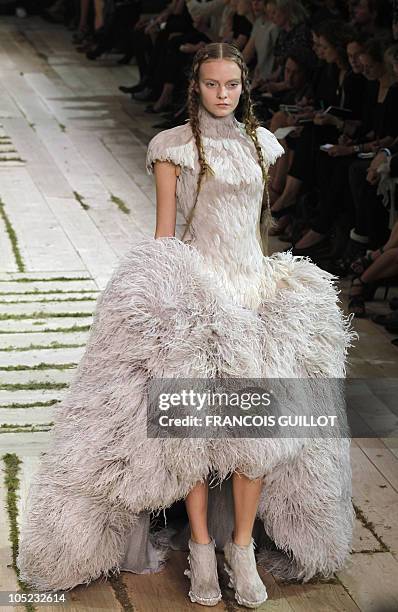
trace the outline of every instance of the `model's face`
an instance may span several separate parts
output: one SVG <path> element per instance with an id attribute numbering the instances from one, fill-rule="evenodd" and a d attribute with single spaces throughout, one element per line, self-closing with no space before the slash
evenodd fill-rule
<path id="1" fill-rule="evenodd" d="M 319 42 L 323 55 L 323 57 L 327 63 L 331 63 L 329 64 L 336 63 L 338 60 L 338 54 L 336 49 L 322 36 L 319 37 Z"/>
<path id="2" fill-rule="evenodd" d="M 354 73 L 359 74 L 363 72 L 363 67 L 360 58 L 361 53 L 362 49 L 360 45 L 356 42 L 352 42 L 347 45 L 347 53 L 349 62 Z"/>
<path id="3" fill-rule="evenodd" d="M 203 106 L 212 114 L 217 117 L 223 117 L 233 112 L 238 105 L 242 89 L 241 70 L 234 60 L 218 59 L 216 60 L 208 60 L 201 64 L 199 71 L 199 83 L 198 92 Z"/>

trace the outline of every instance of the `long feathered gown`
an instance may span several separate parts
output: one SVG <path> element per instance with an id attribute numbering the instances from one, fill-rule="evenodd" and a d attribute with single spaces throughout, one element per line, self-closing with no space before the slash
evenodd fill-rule
<path id="1" fill-rule="evenodd" d="M 350 438 L 171 439 L 146 437 L 146 391 L 149 378 L 188 378 L 235 377 L 252 378 L 345 378 L 347 351 L 355 335 L 339 306 L 335 278 L 304 257 L 293 257 L 291 252 L 263 256 L 258 226 L 263 190 L 262 176 L 254 144 L 234 116 L 215 118 L 201 107 L 199 119 L 206 158 L 216 175 L 203 182 L 187 242 L 174 238 L 144 239 L 127 253 L 99 298 L 87 347 L 67 396 L 56 409 L 51 444 L 30 487 L 27 512 L 23 518 L 18 559 L 21 578 L 39 590 L 64 590 L 123 569 L 138 573 L 160 571 L 170 547 L 187 549 L 188 524 L 153 535 L 150 528 L 152 516 L 177 510 L 195 483 L 211 475 L 218 485 L 209 489 L 209 526 L 218 547 L 223 546 L 234 525 L 230 474 L 238 468 L 251 478 L 265 477 L 255 525 L 258 561 L 276 576 L 306 581 L 315 576 L 329 576 L 348 562 L 354 517 L 351 497 Z M 199 167 L 196 146 L 189 123 L 155 135 L 148 148 L 147 167 L 151 173 L 154 160 L 169 160 L 182 167 L 177 183 L 177 204 L 186 219 L 193 204 Z M 266 163 L 272 164 L 284 151 L 272 134 L 262 127 L 256 130 Z M 334 414 L 345 415 L 344 396 L 340 394 L 335 401 Z M 306 398 L 313 413 L 319 408 L 316 392 Z"/>

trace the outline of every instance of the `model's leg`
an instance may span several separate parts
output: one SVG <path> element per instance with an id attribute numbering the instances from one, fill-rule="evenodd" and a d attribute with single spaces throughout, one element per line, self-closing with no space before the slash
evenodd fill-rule
<path id="1" fill-rule="evenodd" d="M 250 544 L 254 522 L 256 515 L 262 487 L 262 479 L 251 480 L 239 472 L 235 472 L 232 477 L 235 521 L 234 530 L 234 535 L 233 540 L 237 545 L 246 546 Z"/>
<path id="2" fill-rule="evenodd" d="M 197 543 L 206 544 L 210 542 L 207 523 L 208 491 L 208 482 L 203 483 L 198 482 L 189 493 L 185 500 L 186 507 L 189 519 L 191 532 L 191 539 Z"/>
<path id="3" fill-rule="evenodd" d="M 189 594 L 191 601 L 202 605 L 211 606 L 216 605 L 220 600 L 222 596 L 218 581 L 217 564 L 217 560 L 215 552 L 215 541 L 209 536 L 207 524 L 208 486 L 207 481 L 204 483 L 198 482 L 191 490 L 185 499 L 187 511 L 189 517 L 191 532 L 191 537 L 189 541 L 189 553 L 188 558 L 190 569 L 183 573 L 190 578 L 191 584 Z"/>
<path id="4" fill-rule="evenodd" d="M 230 586 L 235 589 L 235 597 L 239 604 L 254 608 L 260 606 L 268 597 L 265 586 L 257 571 L 252 532 L 263 482 L 262 479 L 251 480 L 239 472 L 233 472 L 233 488 L 235 523 L 233 538 L 225 544 L 224 551 L 226 563 L 225 568 L 230 577 Z"/>

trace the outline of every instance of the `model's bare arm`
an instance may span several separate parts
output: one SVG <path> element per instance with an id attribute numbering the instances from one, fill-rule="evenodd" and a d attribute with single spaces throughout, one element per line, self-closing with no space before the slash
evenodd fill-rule
<path id="1" fill-rule="evenodd" d="M 158 161 L 154 165 L 154 171 L 156 183 L 156 225 L 155 238 L 166 237 L 175 237 L 176 215 L 176 187 L 177 177 L 181 169 L 170 162 Z"/>

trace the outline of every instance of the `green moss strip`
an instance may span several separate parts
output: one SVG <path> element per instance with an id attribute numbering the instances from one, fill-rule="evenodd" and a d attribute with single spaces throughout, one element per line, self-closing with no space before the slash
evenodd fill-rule
<path id="1" fill-rule="evenodd" d="M 4 384 L 0 384 L 0 389 L 2 390 L 14 392 L 25 390 L 60 390 L 68 387 L 69 385 L 65 383 L 37 382 L 31 381 L 27 383 Z"/>
<path id="2" fill-rule="evenodd" d="M 15 279 L 11 278 L 9 279 L 0 279 L 0 283 L 4 282 L 23 283 L 28 282 L 32 283 L 37 282 L 44 282 L 65 281 L 69 282 L 80 281 L 89 281 L 94 280 L 90 277 L 65 277 L 59 276 L 61 277 L 41 278 L 27 278 L 23 277 Z"/>
<path id="3" fill-rule="evenodd" d="M 116 598 L 122 606 L 123 612 L 136 612 L 136 609 L 131 601 L 129 597 L 128 591 L 126 586 L 122 580 L 119 575 L 114 575 L 114 574 L 109 577 L 109 582 L 114 592 Z"/>
<path id="4" fill-rule="evenodd" d="M 72 298 L 52 299 L 29 300 L 11 300 L 7 301 L 3 300 L 0 300 L 0 304 L 33 304 L 52 303 L 75 302 L 84 302 L 91 301 L 95 302 L 97 298 L 93 297 L 83 297 L 79 298 L 73 297 Z"/>
<path id="5" fill-rule="evenodd" d="M 20 409 L 51 406 L 60 403 L 60 400 L 57 400 L 53 399 L 55 400 L 50 400 L 42 402 L 22 403 L 13 403 L 0 405 L 0 412 L 2 408 L 7 409 Z"/>
<path id="6" fill-rule="evenodd" d="M 48 422 L 50 423 L 32 424 L 10 424 L 8 423 L 0 424 L 0 429 L 9 429 L 22 428 L 43 427 L 52 427 L 54 424 L 54 422 Z"/>
<path id="7" fill-rule="evenodd" d="M 366 518 L 362 510 L 357 506 L 353 504 L 356 516 L 360 521 L 366 529 L 368 529 L 379 543 L 382 549 L 381 553 L 382 552 L 390 552 L 390 550 L 386 544 L 383 541 L 380 536 L 376 533 L 374 524 L 369 521 Z M 374 552 L 376 551 L 371 551 Z"/>
<path id="8" fill-rule="evenodd" d="M 74 326 L 63 328 L 62 327 L 53 329 L 47 328 L 42 329 L 38 330 L 32 330 L 28 333 L 36 333 L 57 332 L 68 333 L 80 331 L 89 331 L 91 327 L 90 325 L 82 326 L 74 325 Z M 0 330 L 0 334 L 15 334 L 22 333 L 20 330 L 13 331 L 7 330 Z M 23 329 L 23 334 L 25 332 Z"/>
<path id="9" fill-rule="evenodd" d="M 130 214 L 131 211 L 122 199 L 116 196 L 112 195 L 111 194 L 111 198 L 110 198 L 113 203 L 116 204 L 121 211 L 126 214 Z"/>
<path id="10" fill-rule="evenodd" d="M 12 567 L 16 573 L 18 585 L 22 591 L 26 593 L 30 590 L 27 584 L 20 579 L 20 572 L 16 562 L 19 546 L 18 509 L 18 492 L 20 483 L 19 476 L 21 462 L 16 454 L 6 453 L 2 458 L 5 466 L 4 475 L 4 480 L 6 491 L 6 498 L 7 512 L 9 520 L 9 538 L 11 543 L 12 555 Z M 34 612 L 38 609 L 30 603 L 25 604 L 26 612 Z"/>
<path id="11" fill-rule="evenodd" d="M 82 294 L 95 293 L 99 293 L 100 291 L 96 289 L 78 290 L 69 290 L 71 291 L 57 290 L 58 289 L 45 291 L 38 289 L 33 290 L 35 291 L 19 292 L 0 292 L 0 296 L 11 295 L 19 296 L 32 295 L 43 294 L 41 295 L 60 294 Z M 11 281 L 14 282 L 16 281 Z"/>
<path id="12" fill-rule="evenodd" d="M 77 201 L 81 206 L 84 210 L 88 210 L 90 207 L 89 205 L 84 202 L 84 198 L 82 195 L 75 191 L 73 191 L 74 196 Z"/>
<path id="13" fill-rule="evenodd" d="M 19 433 L 28 433 L 47 432 L 51 430 L 51 427 L 46 427 L 39 425 L 32 426 L 25 428 L 23 427 L 25 426 L 18 426 L 18 425 L 13 429 L 3 429 L 0 425 L 0 435 L 2 434 Z"/>
<path id="14" fill-rule="evenodd" d="M 80 348 L 85 346 L 85 344 L 74 344 L 60 343 L 55 341 L 48 345 L 37 345 L 32 343 L 28 346 L 18 347 L 13 346 L 9 346 L 4 348 L 0 348 L 0 352 L 23 352 L 33 350 L 45 350 L 52 349 L 75 348 Z"/>
<path id="15" fill-rule="evenodd" d="M 18 157 L 12 157 L 6 158 L 8 157 L 1 157 L 0 155 L 0 162 L 11 162 L 15 161 L 23 163 L 26 161 Z"/>
<path id="16" fill-rule="evenodd" d="M 1 366 L 0 371 L 25 371 L 27 370 L 32 371 L 52 369 L 60 370 L 73 369 L 78 365 L 75 363 L 56 364 L 46 363 L 41 363 L 32 366 L 20 364 L 21 365 Z"/>
<path id="17" fill-rule="evenodd" d="M 0 320 L 16 320 L 37 319 L 60 318 L 79 318 L 83 317 L 87 318 L 91 316 L 91 313 L 79 312 L 53 313 L 48 313 L 41 311 L 37 311 L 32 313 L 26 314 L 0 313 Z"/>
<path id="18" fill-rule="evenodd" d="M 3 201 L 0 198 L 0 217 L 2 218 L 5 225 L 6 231 L 9 238 L 14 256 L 19 272 L 25 272 L 25 265 L 21 254 L 18 245 L 17 236 L 15 231 L 6 213 Z"/>

